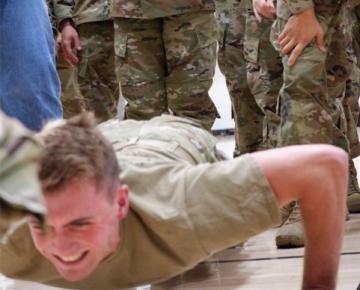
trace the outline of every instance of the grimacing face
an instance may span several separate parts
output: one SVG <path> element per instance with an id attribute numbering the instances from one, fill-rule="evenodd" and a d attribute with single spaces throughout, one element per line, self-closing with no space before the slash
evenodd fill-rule
<path id="1" fill-rule="evenodd" d="M 44 232 L 37 219 L 31 216 L 28 217 L 28 223 L 35 246 L 40 253 L 53 264 L 59 273 L 65 280 L 72 281 L 78 281 L 85 278 L 91 274 L 98 264 L 112 254 L 116 249 L 120 241 L 119 225 L 119 221 L 125 218 L 128 212 L 129 205 L 128 196 L 128 189 L 126 185 L 119 185 L 114 196 L 113 202 L 111 202 L 106 192 L 96 192 L 96 188 L 95 183 L 87 180 L 79 180 L 69 184 L 65 188 L 53 193 L 44 196 L 48 212 L 46 219 L 46 229 Z"/>

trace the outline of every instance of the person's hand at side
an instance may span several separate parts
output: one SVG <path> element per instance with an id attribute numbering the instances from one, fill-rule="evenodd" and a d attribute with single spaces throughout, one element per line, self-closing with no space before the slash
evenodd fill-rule
<path id="1" fill-rule="evenodd" d="M 77 51 L 81 50 L 81 46 L 79 36 L 76 30 L 69 19 L 66 19 L 60 23 L 60 28 L 62 36 L 62 39 L 61 43 L 64 55 L 64 57 L 71 65 L 75 65 L 77 64 L 79 60 L 77 55 Z"/>
<path id="2" fill-rule="evenodd" d="M 284 54 L 290 54 L 288 61 L 288 65 L 290 66 L 294 65 L 297 59 L 301 54 L 305 47 L 315 38 L 317 46 L 321 51 L 325 53 L 326 51 L 324 44 L 324 31 L 317 19 L 313 7 L 298 14 L 296 14 L 290 17 L 283 31 L 279 36 L 279 42 L 281 49 Z"/>
<path id="3" fill-rule="evenodd" d="M 276 14 L 276 10 L 274 4 L 272 0 L 253 0 L 252 2 L 255 15 L 258 21 L 261 22 L 263 18 L 269 19 L 273 19 L 274 18 Z"/>

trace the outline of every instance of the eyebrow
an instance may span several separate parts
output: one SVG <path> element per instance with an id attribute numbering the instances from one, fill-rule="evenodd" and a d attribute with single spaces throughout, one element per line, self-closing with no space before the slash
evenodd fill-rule
<path id="1" fill-rule="evenodd" d="M 68 223 L 67 224 L 67 225 L 71 225 L 80 223 L 89 222 L 95 219 L 94 217 L 88 216 L 90 217 L 85 217 L 73 220 Z"/>
<path id="2" fill-rule="evenodd" d="M 80 223 L 90 222 L 96 218 L 90 216 L 89 217 L 85 217 L 77 219 L 75 219 L 67 223 L 66 225 L 72 225 Z M 37 217 L 33 216 L 30 215 L 28 218 L 28 222 L 32 224 L 40 224 L 41 222 Z"/>

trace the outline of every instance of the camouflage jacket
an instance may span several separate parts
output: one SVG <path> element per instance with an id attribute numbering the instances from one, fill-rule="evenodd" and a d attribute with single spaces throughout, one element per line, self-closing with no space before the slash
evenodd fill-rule
<path id="1" fill-rule="evenodd" d="M 54 12 L 56 17 L 57 27 L 65 19 L 72 19 L 75 25 L 78 25 L 83 23 L 103 21 L 109 20 L 109 12 L 110 0 L 48 0 L 53 2 Z"/>
<path id="2" fill-rule="evenodd" d="M 112 0 L 111 3 L 110 14 L 112 17 L 135 18 L 150 19 L 164 17 L 181 14 L 194 12 L 203 10 L 214 11 L 215 9 L 214 0 Z"/>
<path id="3" fill-rule="evenodd" d="M 43 217 L 45 210 L 41 192 L 41 188 L 37 176 L 37 159 L 40 152 L 39 147 L 28 132 L 16 121 L 8 118 L 0 112 L 0 243 L 4 240 L 18 222 L 26 213 L 32 213 Z"/>
<path id="4" fill-rule="evenodd" d="M 287 19 L 292 15 L 300 13 L 310 8 L 314 8 L 314 4 L 313 0 L 279 0 L 281 1 L 277 1 L 277 17 L 284 18 L 282 19 Z"/>

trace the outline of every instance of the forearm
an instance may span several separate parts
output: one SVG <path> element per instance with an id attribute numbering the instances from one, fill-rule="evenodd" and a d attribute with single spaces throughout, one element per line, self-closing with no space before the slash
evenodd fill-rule
<path id="1" fill-rule="evenodd" d="M 328 186 L 317 189 L 316 194 L 313 192 L 304 193 L 304 196 L 300 202 L 303 218 L 305 234 L 305 255 L 303 285 L 303 290 L 318 289 L 335 289 L 336 284 L 336 280 L 342 241 L 344 227 L 345 213 L 345 195 L 346 185 L 339 186 L 333 179 L 327 178 Z"/>
<path id="2" fill-rule="evenodd" d="M 303 290 L 318 289 L 335 289 L 336 285 L 336 279 L 340 256 L 345 219 L 345 201 L 347 185 L 347 169 L 346 154 L 333 155 L 322 160 L 319 157 L 318 162 L 323 162 L 314 174 L 317 178 L 311 180 L 307 191 L 304 192 L 300 201 L 304 224 L 306 242 L 305 254 L 304 271 Z"/>

